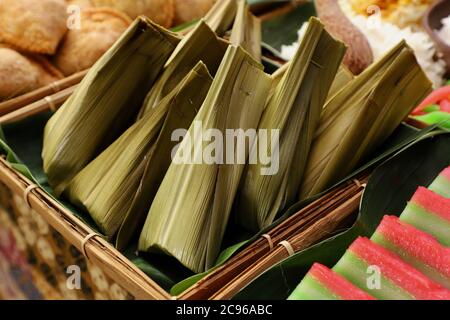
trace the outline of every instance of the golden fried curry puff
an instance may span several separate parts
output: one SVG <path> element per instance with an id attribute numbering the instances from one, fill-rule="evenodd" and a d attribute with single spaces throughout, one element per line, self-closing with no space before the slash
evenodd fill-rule
<path id="1" fill-rule="evenodd" d="M 79 71 L 87 69 L 93 65 L 113 44 L 127 28 L 132 20 L 126 15 L 116 10 L 108 8 L 89 8 L 82 11 L 80 29 L 69 30 L 64 39 L 59 49 L 55 58 L 55 65 L 67 76 Z"/>
<path id="2" fill-rule="evenodd" d="M 67 3 L 63 0 L 0 0 L 0 41 L 8 44 L 23 51 L 46 54 L 53 54 L 56 50 L 59 43 L 67 30 L 66 24 L 67 18 Z"/>

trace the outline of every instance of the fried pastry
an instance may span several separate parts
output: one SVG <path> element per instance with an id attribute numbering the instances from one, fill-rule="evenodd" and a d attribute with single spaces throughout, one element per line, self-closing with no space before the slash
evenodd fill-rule
<path id="1" fill-rule="evenodd" d="M 4 47 L 0 47 L 0 101 L 9 99 L 32 90 L 38 87 L 39 77 L 38 72 L 29 60 L 18 52 L 9 48 Z"/>
<path id="2" fill-rule="evenodd" d="M 0 0 L 0 40 L 22 51 L 46 54 L 54 54 L 60 41 L 63 37 L 67 29 L 66 24 L 67 15 L 66 11 L 67 3 L 63 0 Z"/>
<path id="3" fill-rule="evenodd" d="M 64 77 L 63 73 L 54 66 L 45 56 L 37 55 L 25 55 L 28 59 L 37 70 L 38 74 L 38 87 L 45 86 L 63 78 Z"/>
<path id="4" fill-rule="evenodd" d="M 63 78 L 63 74 L 54 66 L 50 62 L 45 56 L 34 54 L 21 53 L 6 45 L 0 43 L 0 101 L 9 99 L 28 92 L 38 88 L 52 83 Z"/>
<path id="5" fill-rule="evenodd" d="M 154 22 L 162 26 L 167 28 L 172 25 L 174 16 L 174 0 L 90 0 L 96 7 L 110 7 L 124 12 L 130 16 L 133 19 L 140 15 L 144 15 L 151 19 Z"/>
<path id="6" fill-rule="evenodd" d="M 127 28 L 132 20 L 125 14 L 112 8 L 89 8 L 82 11 L 81 16 L 81 30 L 74 29 L 68 31 L 58 51 L 54 61 L 57 67 L 67 76 L 79 71 L 87 69 L 93 65 L 113 44 Z"/>
<path id="7" fill-rule="evenodd" d="M 174 0 L 175 8 L 175 13 L 174 24 L 177 25 L 192 21 L 193 20 L 198 19 L 204 16 L 211 8 L 214 4 L 216 0 Z"/>
<path id="8" fill-rule="evenodd" d="M 93 6 L 91 1 L 89 0 L 66 0 L 67 4 L 70 5 L 74 5 L 78 6 L 82 9 L 85 9 Z"/>

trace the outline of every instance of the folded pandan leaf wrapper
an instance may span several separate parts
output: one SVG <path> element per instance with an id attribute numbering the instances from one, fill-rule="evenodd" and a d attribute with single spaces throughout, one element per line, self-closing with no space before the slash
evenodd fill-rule
<path id="1" fill-rule="evenodd" d="M 328 93 L 327 101 L 331 99 L 335 94 L 347 85 L 350 81 L 354 79 L 353 75 L 348 69 L 345 65 L 341 64 L 334 80 Z M 272 85 L 271 92 L 268 99 L 270 99 L 276 91 L 278 85 L 282 79 L 284 75 L 290 64 L 291 63 L 287 62 L 279 68 L 271 75 L 272 79 Z"/>
<path id="2" fill-rule="evenodd" d="M 354 77 L 350 70 L 344 65 L 342 64 L 339 69 L 337 74 L 329 91 L 327 101 L 329 100 L 349 83 L 354 79 Z"/>
<path id="3" fill-rule="evenodd" d="M 221 37 L 232 27 L 236 14 L 238 7 L 237 0 L 220 0 L 222 1 L 217 1 L 203 19 L 218 36 Z"/>
<path id="4" fill-rule="evenodd" d="M 348 69 L 345 65 L 341 64 L 336 75 L 334 80 L 328 93 L 327 101 L 331 99 L 335 94 L 343 88 L 351 81 L 354 79 L 354 76 Z M 283 77 L 290 64 L 288 61 L 275 71 L 272 75 L 273 80 L 272 91 L 275 92 L 277 86 Z"/>
<path id="5" fill-rule="evenodd" d="M 76 91 L 48 122 L 45 129 L 42 155 L 44 167 L 48 179 L 56 194 L 60 195 L 72 178 L 102 151 L 128 128 L 141 106 L 146 94 L 175 48 L 179 40 L 174 34 L 154 24 L 144 17 L 137 19 L 122 36 L 93 67 L 85 77 Z"/>
<path id="6" fill-rule="evenodd" d="M 317 130 L 308 159 L 305 173 L 300 190 L 300 199 L 305 199 L 319 193 L 348 174 L 392 133 L 411 111 L 431 90 L 431 84 L 418 64 L 412 51 L 405 42 L 401 42 L 381 59 L 348 84 L 331 99 L 327 103 L 321 116 L 320 124 Z"/>
<path id="7" fill-rule="evenodd" d="M 258 61 L 261 61 L 262 52 L 261 47 L 261 23 L 260 19 L 256 17 L 251 13 L 248 5 L 247 4 L 246 0 L 238 0 L 238 7 L 231 34 L 230 41 L 232 44 L 237 46 L 240 45 Z"/>
<path id="8" fill-rule="evenodd" d="M 283 209 L 295 203 L 313 136 L 319 121 L 322 108 L 326 100 L 328 92 L 337 72 L 345 51 L 345 46 L 340 42 L 333 39 L 325 30 L 322 24 L 317 19 L 312 18 L 305 36 L 296 55 L 283 76 L 265 110 L 259 125 L 259 129 L 265 129 L 273 136 L 275 130 L 279 130 L 279 152 L 271 145 L 267 147 L 267 155 L 273 156 L 279 156 L 279 170 L 264 175 L 261 171 L 265 164 L 260 163 L 247 165 L 242 184 L 237 199 L 237 219 L 242 226 L 253 231 L 258 231 L 272 223 L 279 212 Z"/>
<path id="9" fill-rule="evenodd" d="M 296 251 L 306 247 L 310 244 L 318 242 L 322 236 L 327 237 L 337 230 L 335 221 L 345 222 L 357 210 L 364 187 L 368 179 L 367 174 L 363 174 L 356 179 L 336 188 L 278 224 L 266 231 L 262 231 L 257 239 L 227 262 L 204 277 L 179 297 L 190 300 L 207 299 L 216 298 L 228 299 L 266 269 L 270 268 L 274 264 L 276 259 L 283 259 L 289 255 L 284 247 L 277 248 L 282 241 L 288 240 Z M 274 249 L 277 249 L 277 257 L 272 256 Z M 261 236 L 263 232 L 267 236 Z M 294 241 L 291 239 L 300 239 Z"/>
<path id="10" fill-rule="evenodd" d="M 151 166 L 158 165 L 157 171 L 153 170 L 150 176 L 147 171 L 146 179 L 150 179 L 153 190 L 157 189 L 170 162 L 171 151 L 176 144 L 169 139 L 173 128 L 189 128 L 209 89 L 212 79 L 203 63 L 199 63 L 186 77 L 153 111 L 145 116 L 128 129 L 124 134 L 72 179 L 65 191 L 65 195 L 76 205 L 87 210 L 103 234 L 110 238 L 114 236 L 127 217 L 127 225 L 141 220 L 138 215 L 143 213 L 138 211 L 131 212 L 130 208 L 133 201 L 138 205 L 142 202 L 149 207 L 156 192 L 144 194 L 138 190 L 147 165 Z"/>
<path id="11" fill-rule="evenodd" d="M 187 35 L 179 44 L 167 62 L 162 73 L 157 80 L 151 89 L 146 98 L 141 112 L 141 116 L 157 106 L 160 101 L 177 86 L 180 82 L 199 61 L 205 63 L 210 73 L 214 76 L 221 62 L 227 48 L 227 44 L 223 40 L 219 39 L 216 35 L 208 26 L 205 22 L 201 21 L 192 32 Z"/>
<path id="12" fill-rule="evenodd" d="M 230 46 L 218 71 L 208 95 L 187 135 L 181 143 L 174 159 L 180 159 L 190 153 L 195 157 L 194 161 L 179 161 L 171 164 L 151 207 L 139 241 L 139 251 L 144 252 L 158 252 L 173 256 L 186 267 L 195 272 L 202 272 L 213 266 L 219 252 L 233 202 L 244 167 L 242 164 L 209 164 L 202 158 L 202 151 L 197 143 L 202 143 L 205 150 L 209 145 L 195 128 L 195 124 L 200 124 L 204 132 L 209 129 L 216 129 L 223 133 L 228 129 L 243 129 L 256 128 L 264 107 L 271 83 L 270 77 L 262 71 L 262 66 L 258 63 L 240 47 Z M 219 140 L 224 137 L 208 137 Z"/>
<path id="13" fill-rule="evenodd" d="M 120 249 L 125 249 L 134 236 L 138 236 L 144 224 L 147 213 L 171 162 L 171 152 L 175 146 L 176 142 L 172 141 L 172 134 L 175 130 L 182 129 L 188 129 L 201 106 L 212 84 L 212 77 L 203 62 L 199 62 L 174 91 L 166 98 L 160 104 L 169 99 L 173 105 L 170 109 L 155 144 L 146 156 L 146 167 L 138 188 L 130 207 L 126 210 L 125 218 L 119 230 L 116 240 L 116 247 Z"/>
<path id="14" fill-rule="evenodd" d="M 272 82 L 272 83 L 267 101 L 270 101 L 277 91 L 277 88 L 279 84 L 283 78 L 290 65 L 289 62 L 283 65 L 276 70 L 271 74 Z"/>

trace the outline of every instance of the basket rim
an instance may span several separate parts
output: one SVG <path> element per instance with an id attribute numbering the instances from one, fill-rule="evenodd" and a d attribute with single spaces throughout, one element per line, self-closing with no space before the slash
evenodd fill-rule
<path id="1" fill-rule="evenodd" d="M 101 269 L 107 275 L 137 299 L 140 300 L 170 300 L 174 298 L 108 242 L 100 237 L 91 237 L 86 244 L 85 239 L 96 232 L 92 229 L 67 209 L 57 202 L 41 188 L 35 188 L 27 195 L 27 201 L 32 209 L 36 211 L 51 227 L 64 236 L 67 241 L 74 246 L 81 252 L 85 252 L 89 261 Z M 0 181 L 4 183 L 13 193 L 21 195 L 26 194 L 30 187 L 34 185 L 30 180 L 16 170 L 8 163 L 4 157 L 0 157 Z"/>

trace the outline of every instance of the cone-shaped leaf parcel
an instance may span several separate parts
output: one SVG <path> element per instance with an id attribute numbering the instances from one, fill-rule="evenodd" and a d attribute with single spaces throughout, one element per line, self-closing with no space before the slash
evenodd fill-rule
<path id="1" fill-rule="evenodd" d="M 152 23 L 145 18 L 138 18 L 108 52 L 93 66 L 76 91 L 48 122 L 44 134 L 43 156 L 44 170 L 48 177 L 49 182 L 57 195 L 61 193 L 73 177 L 103 150 L 127 129 L 136 115 L 148 91 L 177 45 L 180 40 L 171 33 Z"/>
<path id="2" fill-rule="evenodd" d="M 252 231 L 257 231 L 266 226 L 271 224 L 279 211 L 296 201 L 300 184 L 313 136 L 320 119 L 320 114 L 327 97 L 330 88 L 345 53 L 345 46 L 340 42 L 333 39 L 325 30 L 323 26 L 317 19 L 313 18 L 310 22 L 308 29 L 298 51 L 285 72 L 265 110 L 259 125 L 260 130 L 265 129 L 270 138 L 266 144 L 259 140 L 258 147 L 271 158 L 269 163 L 249 163 L 245 169 L 244 176 L 237 199 L 237 216 L 240 224 Z M 279 133 L 278 141 L 271 139 Z M 262 154 L 260 149 L 257 153 Z"/>
<path id="3" fill-rule="evenodd" d="M 354 79 L 354 76 L 348 68 L 343 64 L 341 64 L 337 74 L 329 91 L 327 101 L 332 98 L 335 94 L 344 88 L 348 83 Z"/>
<path id="4" fill-rule="evenodd" d="M 202 21 L 201 21 L 194 30 L 183 39 L 177 47 L 167 62 L 163 72 L 157 80 L 147 96 L 145 100 L 141 115 L 149 111 L 157 105 L 168 93 L 172 91 L 189 72 L 199 61 L 205 63 L 210 73 L 214 76 L 222 60 L 228 45 L 223 40 L 219 39 L 213 31 Z"/>
<path id="5" fill-rule="evenodd" d="M 231 35 L 230 40 L 232 44 L 237 46 L 240 45 L 258 61 L 261 61 L 261 23 L 260 19 L 256 17 L 251 13 L 247 4 L 246 0 L 238 0 L 238 8 Z"/>
<path id="6" fill-rule="evenodd" d="M 176 129 L 188 129 L 202 104 L 212 82 L 212 79 L 203 63 L 199 63 L 185 78 L 152 112 L 147 114 L 132 126 L 117 140 L 79 173 L 70 183 L 65 192 L 72 203 L 87 210 L 101 230 L 106 236 L 111 237 L 115 235 L 128 214 L 127 221 L 129 231 L 133 231 L 134 224 L 142 220 L 142 211 L 138 210 L 129 211 L 134 200 L 136 206 L 145 205 L 149 208 L 158 187 L 170 163 L 172 149 L 177 144 L 171 141 L 172 131 Z M 154 191 L 140 192 L 139 188 L 145 172 L 146 181 Z M 146 172 L 146 166 L 151 167 Z"/>
<path id="7" fill-rule="evenodd" d="M 377 62 L 349 83 L 327 102 L 321 117 L 321 121 L 317 131 L 309 157 L 300 192 L 300 198 L 304 199 L 321 192 L 347 175 L 378 146 L 382 143 L 407 116 L 411 111 L 427 94 L 431 89 L 431 84 L 418 64 L 412 51 L 405 42 L 401 42 Z"/>
<path id="8" fill-rule="evenodd" d="M 245 164 L 246 158 L 242 163 L 234 157 L 247 156 L 252 141 L 240 149 L 235 142 L 234 135 L 231 143 L 228 138 L 230 130 L 240 129 L 244 131 L 257 128 L 271 84 L 271 78 L 262 71 L 262 66 L 240 47 L 230 46 L 220 66 L 207 97 L 196 118 L 180 145 L 151 207 L 139 241 L 139 251 L 165 253 L 176 258 L 185 266 L 195 272 L 201 272 L 211 267 L 217 258 L 234 199 Z"/>
<path id="9" fill-rule="evenodd" d="M 205 15 L 204 20 L 217 35 L 221 37 L 232 27 L 236 14 L 238 6 L 237 0 L 221 0 L 216 2 L 209 12 Z"/>
<path id="10" fill-rule="evenodd" d="M 206 67 L 202 62 L 199 62 L 190 74 L 188 74 L 178 87 L 166 98 L 161 103 L 162 107 L 166 99 L 171 99 L 173 105 L 170 109 L 154 147 L 149 152 L 147 156 L 147 164 L 141 182 L 130 207 L 128 209 L 123 222 L 117 236 L 116 243 L 117 248 L 123 249 L 127 246 L 134 236 L 138 237 L 141 231 L 151 204 L 171 163 L 172 152 L 177 145 L 177 141 L 173 141 L 173 133 L 179 130 L 188 130 L 193 120 L 205 99 L 213 80 Z"/>

